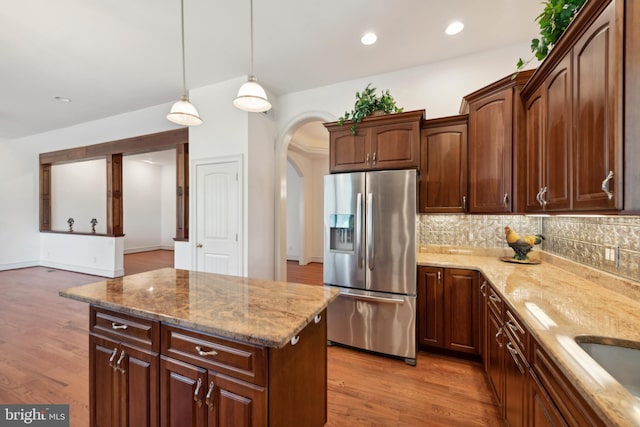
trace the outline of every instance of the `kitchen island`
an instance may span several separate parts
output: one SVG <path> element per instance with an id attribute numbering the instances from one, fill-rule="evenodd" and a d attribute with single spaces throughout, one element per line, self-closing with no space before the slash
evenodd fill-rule
<path id="1" fill-rule="evenodd" d="M 338 295 L 337 291 L 323 287 L 166 268 L 63 290 L 60 296 L 90 303 L 89 339 L 90 349 L 90 409 L 91 425 L 234 426 L 294 425 L 321 426 L 326 423 L 326 307 Z"/>

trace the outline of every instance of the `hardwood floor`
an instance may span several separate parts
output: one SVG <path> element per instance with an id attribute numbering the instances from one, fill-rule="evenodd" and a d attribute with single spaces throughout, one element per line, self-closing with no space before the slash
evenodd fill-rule
<path id="1" fill-rule="evenodd" d="M 88 427 L 88 304 L 59 297 L 58 290 L 105 279 L 99 277 L 39 267 L 0 272 L 0 375 L 0 403 L 70 403 L 71 426 Z M 502 425 L 480 365 L 473 362 L 424 353 L 418 355 L 416 367 L 411 367 L 398 360 L 340 347 L 328 347 L 328 426 L 491 426 Z M 125 255 L 125 271 L 130 274 L 173 264 L 173 257 L 164 266 L 161 260 L 169 251 Z M 316 264 L 316 274 L 299 280 L 318 281 Z"/>
<path id="2" fill-rule="evenodd" d="M 291 282 L 318 285 L 323 285 L 323 263 L 310 263 L 305 265 L 301 265 L 296 261 L 287 260 L 287 281 Z"/>

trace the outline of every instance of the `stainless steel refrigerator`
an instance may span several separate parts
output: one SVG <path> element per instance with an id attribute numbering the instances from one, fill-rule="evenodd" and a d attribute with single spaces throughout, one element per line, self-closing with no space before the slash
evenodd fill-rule
<path id="1" fill-rule="evenodd" d="M 325 285 L 340 288 L 340 296 L 327 308 L 328 341 L 403 358 L 407 364 L 415 364 L 416 352 L 416 253 L 415 239 L 416 197 L 416 170 L 386 170 L 382 171 L 334 174 L 325 176 L 324 185 L 324 263 L 323 272 Z"/>

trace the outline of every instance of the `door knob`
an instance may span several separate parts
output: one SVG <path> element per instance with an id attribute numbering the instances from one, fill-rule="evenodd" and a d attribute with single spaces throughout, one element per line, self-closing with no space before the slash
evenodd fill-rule
<path id="1" fill-rule="evenodd" d="M 196 246 L 198 248 L 202 248 L 203 246 L 203 244 L 201 243 L 197 243 Z"/>

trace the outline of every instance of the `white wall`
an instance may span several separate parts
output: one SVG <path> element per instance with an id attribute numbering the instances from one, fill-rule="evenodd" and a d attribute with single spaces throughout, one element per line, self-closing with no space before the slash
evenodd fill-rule
<path id="1" fill-rule="evenodd" d="M 139 252 L 148 250 L 161 249 L 161 225 L 162 221 L 161 188 L 161 167 L 139 161 L 125 159 L 123 161 L 123 215 L 124 249 L 125 253 Z"/>
<path id="2" fill-rule="evenodd" d="M 178 128 L 165 118 L 171 104 L 164 104 L 61 129 L 17 139 L 0 144 L 0 178 L 0 199 L 0 243 L 0 268 L 13 268 L 31 265 L 51 265 L 51 261 L 58 265 L 76 266 L 78 271 L 94 271 L 96 264 L 94 259 L 109 261 L 102 246 L 84 238 L 99 239 L 111 239 L 106 237 L 73 235 L 63 235 L 69 238 L 59 239 L 51 233 L 39 234 L 39 153 L 94 144 Z M 117 272 L 121 270 L 122 258 L 112 258 L 110 266 L 101 265 L 100 269 L 110 272 Z M 114 250 L 122 252 L 121 239 L 114 241 Z M 56 260 L 48 260 L 42 257 L 43 253 L 50 253 Z"/>
<path id="3" fill-rule="evenodd" d="M 299 175 L 289 159 L 287 162 L 287 178 L 286 197 L 287 211 L 286 234 L 287 260 L 299 261 L 301 252 L 300 244 L 302 239 L 300 231 L 300 226 L 303 209 L 303 204 L 304 197 L 302 185 L 304 179 Z"/>
<path id="4" fill-rule="evenodd" d="M 246 214 L 248 222 L 248 276 L 266 279 L 274 279 L 274 256 L 273 252 L 274 242 L 274 199 L 275 187 L 274 183 L 275 165 L 275 122 L 263 114 L 250 113 L 249 119 L 248 180 L 248 209 Z"/>
<path id="5" fill-rule="evenodd" d="M 98 222 L 95 227 L 96 233 L 106 233 L 106 159 L 93 160 L 53 165 L 51 169 L 51 231 L 69 231 L 68 218 L 74 218 L 73 232 L 91 233 L 91 219 L 95 218 Z"/>
<path id="6" fill-rule="evenodd" d="M 30 148 L 16 142 L 0 140 L 0 270 L 33 266 L 39 264 L 39 207 L 38 202 L 39 180 L 38 155 Z"/>

